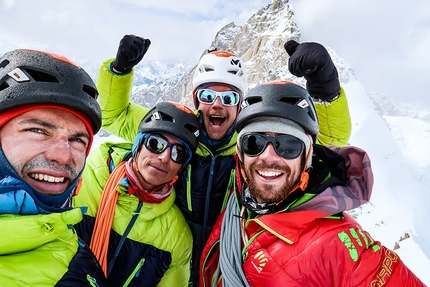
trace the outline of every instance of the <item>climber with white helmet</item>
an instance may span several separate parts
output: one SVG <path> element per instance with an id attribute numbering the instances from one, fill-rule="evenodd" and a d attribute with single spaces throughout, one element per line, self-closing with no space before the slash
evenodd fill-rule
<path id="1" fill-rule="evenodd" d="M 190 226 L 193 234 L 193 262 L 190 282 L 197 286 L 199 258 L 209 234 L 219 215 L 225 208 L 229 196 L 234 189 L 236 177 L 235 166 L 236 143 L 237 135 L 235 128 L 237 116 L 241 108 L 241 104 L 248 87 L 245 65 L 242 59 L 230 51 L 209 51 L 201 57 L 196 67 L 192 82 L 192 94 L 195 110 L 201 125 L 198 147 L 188 166 L 180 173 L 175 185 L 177 193 L 176 203 L 182 211 Z M 97 81 L 102 111 L 102 128 L 130 142 L 136 134 L 139 121 L 146 113 L 147 109 L 130 101 L 132 86 L 134 66 L 140 62 L 150 46 L 150 40 L 134 35 L 125 35 L 120 42 L 116 58 L 105 61 L 100 69 Z M 305 43 L 296 48 L 303 47 L 318 51 L 316 60 L 324 59 L 324 64 L 318 64 L 313 72 L 323 78 L 327 70 L 336 76 L 333 80 L 333 91 L 337 89 L 334 94 L 322 93 L 332 105 L 321 104 L 324 116 L 337 113 L 338 119 L 325 119 L 329 126 L 333 121 L 337 126 L 334 130 L 321 129 L 326 135 L 326 139 L 337 145 L 346 145 L 350 134 L 350 118 L 345 94 L 339 85 L 336 69 L 324 47 L 315 43 Z M 294 61 L 300 63 L 304 61 L 300 51 Z M 307 57 L 307 62 L 315 61 L 312 57 Z M 307 51 L 305 56 L 313 52 Z"/>

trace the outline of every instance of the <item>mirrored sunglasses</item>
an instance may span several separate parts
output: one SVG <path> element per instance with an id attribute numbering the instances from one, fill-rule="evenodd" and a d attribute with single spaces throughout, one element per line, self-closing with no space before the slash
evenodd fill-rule
<path id="1" fill-rule="evenodd" d="M 258 133 L 249 133 L 242 136 L 241 141 L 241 148 L 244 153 L 248 156 L 253 157 L 257 156 L 263 153 L 269 143 L 272 143 L 275 151 L 280 157 L 287 159 L 294 159 L 300 156 L 304 148 L 304 143 L 299 139 L 291 135 L 284 134 L 275 136 L 270 136 Z"/>
<path id="2" fill-rule="evenodd" d="M 212 89 L 202 89 L 197 91 L 197 97 L 200 103 L 207 104 L 213 104 L 218 96 L 219 97 L 220 97 L 222 104 L 226 106 L 234 106 L 238 104 L 240 99 L 240 94 L 236 92 L 232 91 L 219 92 L 211 90 Z"/>
<path id="3" fill-rule="evenodd" d="M 189 152 L 184 145 L 180 144 L 173 144 L 168 141 L 163 137 L 156 135 L 150 135 L 145 138 L 144 142 L 144 146 L 150 151 L 156 154 L 160 154 L 165 151 L 170 146 L 170 157 L 175 163 L 183 164 L 187 161 L 190 156 Z"/>

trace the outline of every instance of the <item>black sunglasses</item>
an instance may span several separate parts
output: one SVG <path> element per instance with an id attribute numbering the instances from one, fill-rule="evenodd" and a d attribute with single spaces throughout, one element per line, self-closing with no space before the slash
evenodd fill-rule
<path id="1" fill-rule="evenodd" d="M 248 156 L 253 157 L 257 156 L 263 153 L 269 143 L 272 143 L 274 149 L 279 156 L 288 159 L 294 159 L 300 156 L 304 148 L 304 143 L 299 139 L 291 135 L 283 134 L 275 136 L 270 136 L 258 133 L 248 133 L 241 137 L 241 148 L 244 153 Z"/>
<path id="2" fill-rule="evenodd" d="M 170 159 L 177 163 L 183 164 L 187 161 L 190 156 L 189 152 L 184 145 L 180 144 L 173 144 L 168 141 L 164 137 L 157 135 L 150 135 L 145 138 L 144 142 L 144 146 L 150 151 L 156 154 L 159 154 L 166 150 L 169 147 L 171 147 L 170 154 Z"/>

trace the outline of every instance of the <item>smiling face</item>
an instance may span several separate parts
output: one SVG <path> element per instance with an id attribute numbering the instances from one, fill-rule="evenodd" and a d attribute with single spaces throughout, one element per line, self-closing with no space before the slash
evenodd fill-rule
<path id="1" fill-rule="evenodd" d="M 207 104 L 199 103 L 198 107 L 202 114 L 203 123 L 203 127 L 207 134 L 210 139 L 215 140 L 221 140 L 227 133 L 235 121 L 237 116 L 238 106 L 224 106 L 221 102 L 221 100 L 218 96 L 213 104 Z M 235 91 L 227 86 L 218 84 L 215 84 L 204 87 L 218 92 L 231 91 Z"/>
<path id="2" fill-rule="evenodd" d="M 62 194 L 77 178 L 85 163 L 86 153 L 89 143 L 90 136 L 84 123 L 77 117 L 65 111 L 53 109 L 35 109 L 22 114 L 8 121 L 0 130 L 0 144 L 6 158 L 11 166 L 23 180 L 36 190 L 44 194 L 51 195 Z"/>
<path id="3" fill-rule="evenodd" d="M 264 151 L 260 155 L 253 157 L 243 154 L 243 163 L 246 176 L 248 180 L 248 187 L 252 196 L 255 198 L 258 203 L 269 203 L 278 202 L 285 198 L 291 191 L 294 186 L 299 180 L 300 175 L 303 168 L 303 154 L 299 157 L 295 159 L 285 159 L 277 155 L 271 143 L 269 143 Z"/>
<path id="4" fill-rule="evenodd" d="M 147 191 L 151 191 L 155 188 L 159 187 L 164 184 L 170 182 L 177 174 L 182 165 L 173 161 L 170 156 L 171 146 L 159 154 L 154 153 L 150 151 L 143 144 L 140 150 L 137 154 L 136 152 L 135 161 L 137 164 L 138 171 L 141 176 L 139 180 L 142 185 Z M 173 137 L 163 133 L 163 137 L 167 139 L 170 143 L 175 144 L 180 144 L 180 142 Z"/>

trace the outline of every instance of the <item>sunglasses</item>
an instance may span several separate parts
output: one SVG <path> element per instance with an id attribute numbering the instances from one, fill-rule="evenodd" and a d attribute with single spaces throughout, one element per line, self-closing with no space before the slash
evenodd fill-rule
<path id="1" fill-rule="evenodd" d="M 168 141 L 163 137 L 156 135 L 150 135 L 145 138 L 144 142 L 144 146 L 150 151 L 156 154 L 160 154 L 164 151 L 171 146 L 170 155 L 171 160 L 175 162 L 180 164 L 184 164 L 188 159 L 190 155 L 189 152 L 184 145 L 180 144 L 173 144 Z"/>
<path id="2" fill-rule="evenodd" d="M 219 92 L 211 90 L 212 89 L 201 89 L 197 91 L 197 97 L 200 103 L 207 104 L 213 104 L 218 96 L 219 97 L 220 97 L 222 104 L 226 106 L 234 106 L 238 104 L 240 99 L 240 94 L 236 92 L 232 91 Z"/>
<path id="3" fill-rule="evenodd" d="M 269 143 L 272 143 L 275 151 L 280 157 L 287 159 L 294 159 L 300 156 L 304 148 L 304 143 L 299 139 L 291 135 L 284 134 L 275 136 L 268 136 L 263 134 L 257 133 L 249 133 L 242 136 L 240 141 L 242 150 L 247 156 L 254 157 L 259 155 L 263 153 Z"/>

